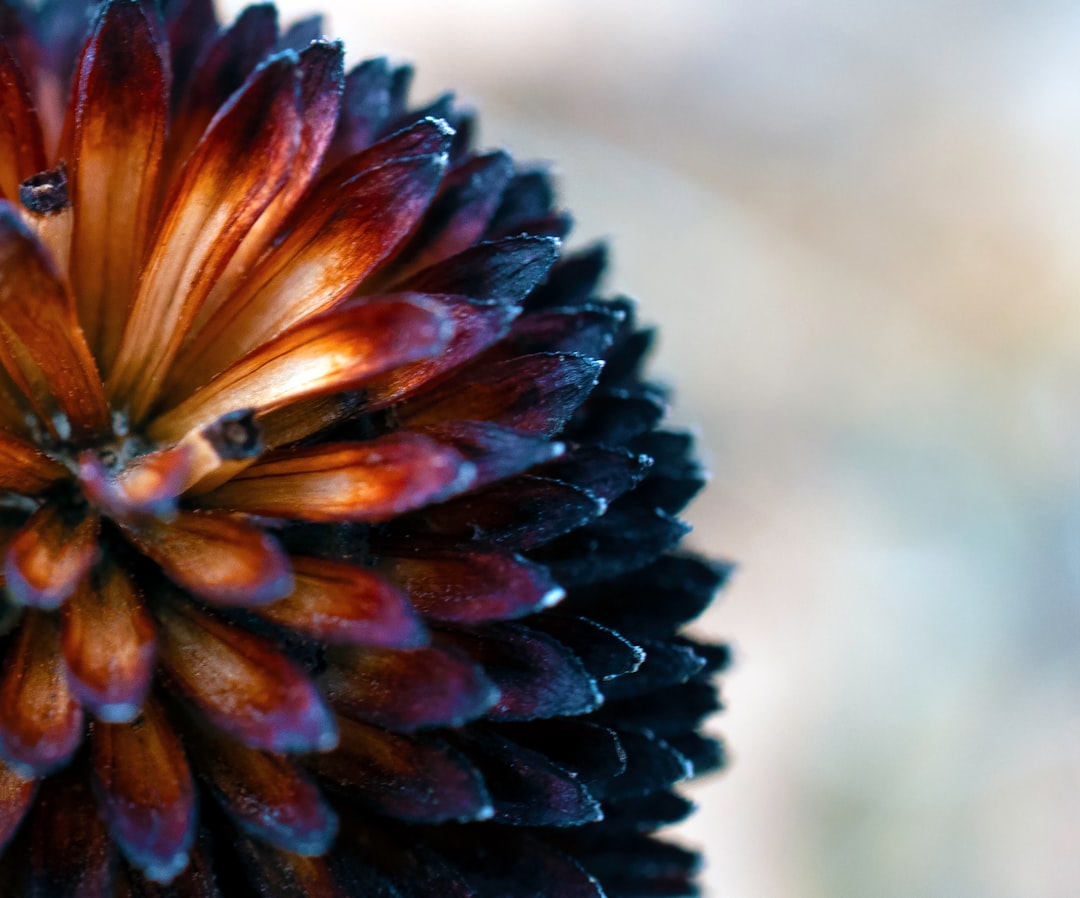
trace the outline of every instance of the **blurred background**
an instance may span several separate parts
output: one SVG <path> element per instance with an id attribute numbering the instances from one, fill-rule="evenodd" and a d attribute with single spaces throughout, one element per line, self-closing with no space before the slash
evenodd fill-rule
<path id="1" fill-rule="evenodd" d="M 662 326 L 655 371 L 678 388 L 674 420 L 699 429 L 714 481 L 691 511 L 695 546 L 740 561 L 740 574 L 700 630 L 736 643 L 739 663 L 724 685 L 729 708 L 715 723 L 735 757 L 730 771 L 691 790 L 704 809 L 678 836 L 707 848 L 709 895 L 725 898 L 1076 898 L 1080 890 L 1080 261 L 1080 5 L 1052 0 L 861 0 L 454 0 L 395 0 L 389 4 L 324 0 L 332 34 L 346 37 L 353 61 L 380 52 L 417 63 L 419 101 L 450 87 L 482 109 L 482 143 L 508 146 L 519 159 L 556 159 L 565 203 L 577 213 L 576 244 L 610 236 L 615 250 L 609 289 L 640 297 L 643 318 Z M 315 10 L 320 0 L 278 0 L 288 19 Z"/>

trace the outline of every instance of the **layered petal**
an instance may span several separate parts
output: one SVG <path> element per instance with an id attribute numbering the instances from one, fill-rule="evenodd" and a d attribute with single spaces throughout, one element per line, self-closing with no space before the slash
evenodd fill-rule
<path id="1" fill-rule="evenodd" d="M 19 186 L 24 180 L 46 168 L 44 145 L 40 126 L 25 73 L 7 43 L 6 34 L 0 40 L 0 195 L 14 202 L 19 197 Z"/>
<path id="2" fill-rule="evenodd" d="M 0 762 L 0 849 L 5 848 L 10 842 L 29 810 L 36 794 L 38 783 L 32 778 L 23 777 L 12 768 Z"/>
<path id="3" fill-rule="evenodd" d="M 0 490 L 12 491 L 24 495 L 30 495 L 40 492 L 67 475 L 66 468 L 48 457 L 31 444 L 11 434 L 0 432 Z"/>
<path id="4" fill-rule="evenodd" d="M 60 508 L 53 504 L 45 504 L 29 518 L 7 547 L 4 557 L 4 571 L 8 593 L 16 601 L 22 604 L 45 609 L 56 609 L 75 592 L 97 559 L 99 553 L 98 540 L 100 521 L 95 514 L 83 516 Z"/>

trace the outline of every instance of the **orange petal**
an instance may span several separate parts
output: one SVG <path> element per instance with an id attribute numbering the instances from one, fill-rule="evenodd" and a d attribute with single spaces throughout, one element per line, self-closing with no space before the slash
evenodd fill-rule
<path id="1" fill-rule="evenodd" d="M 0 680 L 0 754 L 20 772 L 43 775 L 66 763 L 75 752 L 83 736 L 84 715 L 78 702 L 69 688 L 59 650 L 59 637 L 54 616 L 38 611 L 29 611 L 24 618 L 15 644 L 8 649 L 4 672 Z"/>
<path id="2" fill-rule="evenodd" d="M 76 81 L 77 107 L 71 159 L 71 189 L 74 215 L 71 276 L 86 337 L 106 371 L 115 353 L 146 250 L 167 122 L 169 89 L 165 47 L 159 44 L 144 4 L 135 0 L 115 0 L 105 4 L 95 26 Z"/>
<path id="3" fill-rule="evenodd" d="M 43 249 L 9 204 L 0 201 L 0 334 L 3 338 L 0 359 L 46 423 L 54 427 L 60 437 L 67 437 L 66 424 L 77 439 L 91 438 L 106 432 L 111 423 L 99 375 L 78 322 L 74 301 Z"/>
<path id="4" fill-rule="evenodd" d="M 176 407 L 150 424 L 150 437 L 160 442 L 175 442 L 190 431 L 240 407 L 264 412 L 284 406 L 300 399 L 354 388 L 380 373 L 438 351 L 452 335 L 451 325 L 438 308 L 425 305 L 422 297 L 410 294 L 399 297 L 353 303 L 303 322 L 248 355 Z"/>
<path id="5" fill-rule="evenodd" d="M 245 630 L 199 611 L 184 600 L 165 602 L 158 608 L 163 634 L 161 654 L 163 668 L 177 689 L 196 705 L 212 724 L 251 747 L 280 752 L 327 751 L 338 743 L 335 720 L 308 676 L 269 643 Z"/>
<path id="6" fill-rule="evenodd" d="M 37 781 L 23 777 L 0 761 L 0 850 L 7 846 L 31 806 L 37 790 Z"/>
<path id="7" fill-rule="evenodd" d="M 4 569 L 8 594 L 20 604 L 54 610 L 73 594 L 97 559 L 99 552 L 98 544 L 99 518 L 93 514 L 73 521 L 54 504 L 46 504 L 33 514 L 15 536 L 5 552 Z"/>
<path id="8" fill-rule="evenodd" d="M 155 652 L 155 629 L 135 584 L 118 565 L 108 564 L 100 575 L 88 578 L 64 608 L 61 646 L 72 691 L 99 720 L 110 723 L 132 720 L 138 713 L 150 688 Z"/>
<path id="9" fill-rule="evenodd" d="M 129 405 L 133 420 L 140 420 L 149 409 L 191 323 L 216 280 L 247 233 L 285 181 L 296 152 L 299 137 L 298 80 L 294 53 L 284 53 L 263 64 L 219 112 L 190 158 L 170 196 L 124 331 L 115 365 L 109 377 L 109 393 L 122 404 Z"/>
<path id="10" fill-rule="evenodd" d="M 187 864 L 196 829 L 195 784 L 179 739 L 156 702 L 146 703 L 138 720 L 128 724 L 98 725 L 92 738 L 94 775 L 99 787 L 100 802 L 112 836 L 131 863 L 142 870 L 147 879 L 167 883 L 179 874 Z"/>
<path id="11" fill-rule="evenodd" d="M 32 445 L 6 433 L 0 432 L 0 490 L 9 490 L 25 495 L 37 493 L 66 476 L 67 472 L 63 466 L 44 455 Z"/>
<path id="12" fill-rule="evenodd" d="M 128 526 L 125 531 L 141 550 L 160 566 L 173 582 L 203 599 L 222 605 L 259 605 L 282 598 L 293 590 L 293 581 L 287 556 L 275 540 L 261 529 L 226 515 L 189 512 L 184 511 L 169 523 L 150 518 L 136 526 Z"/>
<path id="13" fill-rule="evenodd" d="M 458 452 L 422 434 L 395 434 L 363 443 L 336 443 L 283 451 L 264 459 L 200 500 L 207 505 L 259 515 L 315 521 L 347 521 L 378 522 L 443 499 L 466 489 L 473 480 L 475 470 Z"/>
<path id="14" fill-rule="evenodd" d="M 24 72 L 5 41 L 0 38 L 0 195 L 14 201 L 19 196 L 19 185 L 27 178 L 45 168 L 46 164 L 42 133 Z"/>

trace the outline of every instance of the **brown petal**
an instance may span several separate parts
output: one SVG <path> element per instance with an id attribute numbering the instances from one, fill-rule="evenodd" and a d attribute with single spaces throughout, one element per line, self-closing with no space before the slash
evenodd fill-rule
<path id="1" fill-rule="evenodd" d="M 169 522 L 149 518 L 136 527 L 127 527 L 126 532 L 141 550 L 157 563 L 174 583 L 202 598 L 221 605 L 259 605 L 282 598 L 292 592 L 293 582 L 287 556 L 275 540 L 259 528 L 226 515 L 189 512 L 185 511 Z"/>
<path id="2" fill-rule="evenodd" d="M 164 669 L 179 691 L 195 704 L 212 724 L 249 746 L 279 752 L 327 751 L 337 744 L 335 720 L 307 675 L 266 641 L 234 625 L 198 611 L 182 600 L 163 604 L 158 610 L 163 626 L 161 656 Z"/>
<path id="3" fill-rule="evenodd" d="M 5 40 L 0 39 L 0 194 L 13 202 L 18 198 L 20 182 L 46 168 L 44 147 L 41 129 L 25 75 Z"/>
<path id="4" fill-rule="evenodd" d="M 257 610 L 259 615 L 289 629 L 332 643 L 379 645 L 387 647 L 417 647 L 426 643 L 428 633 L 404 596 L 384 579 L 365 568 L 323 558 L 292 556 L 292 563 L 295 579 L 295 589 L 288 597 Z"/>
<path id="5" fill-rule="evenodd" d="M 157 703 L 148 702 L 135 722 L 97 726 L 92 737 L 94 775 L 99 788 L 100 802 L 112 836 L 131 863 L 140 868 L 148 879 L 166 883 L 175 878 L 187 864 L 196 829 L 195 785 L 179 739 Z"/>
<path id="6" fill-rule="evenodd" d="M 162 442 L 176 442 L 189 431 L 238 408 L 251 408 L 261 413 L 281 407 L 303 398 L 353 389 L 374 376 L 405 363 L 438 351 L 451 336 L 451 326 L 440 310 L 425 304 L 422 297 L 411 295 L 354 303 L 303 322 L 256 350 L 150 425 L 150 437 Z"/>
<path id="7" fill-rule="evenodd" d="M 283 451 L 265 458 L 201 500 L 207 505 L 258 515 L 316 521 L 350 521 L 377 522 L 446 498 L 469 487 L 475 470 L 458 452 L 420 434 L 394 434 L 363 443 L 336 443 Z"/>
<path id="8" fill-rule="evenodd" d="M 243 862 L 243 867 L 257 894 L 265 896 L 300 896 L 304 898 L 351 898 L 375 893 L 344 888 L 332 870 L 327 860 L 322 857 L 310 857 L 275 848 L 260 840 L 242 836 L 235 841 L 234 847 Z"/>
<path id="9" fill-rule="evenodd" d="M 111 423 L 99 375 L 78 322 L 74 301 L 42 247 L 9 204 L 0 203 L 0 359 L 46 423 L 55 428 L 59 436 L 67 437 L 65 424 L 55 417 L 62 414 L 76 439 L 91 438 L 106 432 Z"/>
<path id="10" fill-rule="evenodd" d="M 78 747 L 83 734 L 84 715 L 68 684 L 59 650 L 59 637 L 53 616 L 31 609 L 24 617 L 15 644 L 8 649 L 4 672 L 0 680 L 0 754 L 20 772 L 43 775 L 66 763 Z"/>
<path id="11" fill-rule="evenodd" d="M 25 495 L 33 494 L 43 490 L 53 483 L 67 476 L 67 471 L 63 466 L 44 455 L 32 445 L 6 433 L 0 432 L 0 490 L 9 490 Z"/>
<path id="12" fill-rule="evenodd" d="M 144 5 L 134 0 L 114 0 L 105 4 L 95 26 L 77 78 L 77 111 L 71 160 L 71 191 L 74 214 L 71 275 L 87 340 L 107 371 L 116 351 L 135 285 L 145 256 L 167 122 L 169 89 L 165 48 L 158 41 Z"/>
<path id="13" fill-rule="evenodd" d="M 294 159 L 299 139 L 298 80 L 294 53 L 285 53 L 262 65 L 220 111 L 188 161 L 170 197 L 132 307 L 114 367 L 109 376 L 109 393 L 122 405 L 129 405 L 133 420 L 140 420 L 153 404 L 161 384 L 199 308 L 238 245 L 284 183 Z"/>
<path id="14" fill-rule="evenodd" d="M 23 777 L 0 761 L 0 850 L 6 847 L 11 840 L 33 802 L 37 789 L 37 780 Z"/>
<path id="15" fill-rule="evenodd" d="M 7 547 L 4 558 L 4 570 L 8 595 L 21 604 L 48 609 L 56 609 L 74 593 L 98 557 L 99 517 L 92 515 L 73 520 L 54 504 L 46 504 L 32 515 Z"/>
<path id="16" fill-rule="evenodd" d="M 89 577 L 64 608 L 61 645 L 71 690 L 98 719 L 110 723 L 135 719 L 149 690 L 153 669 L 156 640 L 154 627 L 135 584 L 119 565 L 109 563 L 104 570 Z"/>

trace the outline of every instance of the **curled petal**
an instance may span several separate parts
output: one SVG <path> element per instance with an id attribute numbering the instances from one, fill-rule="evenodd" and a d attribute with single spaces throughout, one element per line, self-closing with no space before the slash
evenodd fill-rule
<path id="1" fill-rule="evenodd" d="M 222 605 L 260 605 L 280 599 L 292 592 L 293 582 L 287 556 L 275 540 L 261 529 L 226 515 L 190 512 L 181 512 L 173 521 L 165 522 L 152 518 L 126 531 L 135 544 L 160 566 L 174 583 L 207 600 Z"/>
<path id="2" fill-rule="evenodd" d="M 94 514 L 74 521 L 54 504 L 46 504 L 33 514 L 7 547 L 4 558 L 4 572 L 9 595 L 21 604 L 48 609 L 56 609 L 73 594 L 98 558 L 99 518 Z"/>
<path id="3" fill-rule="evenodd" d="M 12 768 L 0 762 L 0 851 L 8 845 L 19 827 L 31 806 L 37 791 L 37 780 L 23 777 Z"/>
<path id="4" fill-rule="evenodd" d="M 97 726 L 93 736 L 93 767 L 102 807 L 109 824 L 111 834 L 131 863 L 140 868 L 149 879 L 160 882 L 172 881 L 187 864 L 196 829 L 195 785 L 179 738 L 155 702 L 145 704 L 139 718 L 130 723 Z"/>
<path id="5" fill-rule="evenodd" d="M 135 719 L 150 688 L 156 645 L 155 629 L 135 585 L 119 565 L 109 564 L 102 571 L 88 578 L 64 608 L 61 646 L 72 692 L 100 720 L 111 723 Z"/>
<path id="6" fill-rule="evenodd" d="M 161 657 L 165 671 L 178 688 L 216 726 L 251 747 L 280 752 L 327 751 L 337 744 L 335 721 L 313 684 L 304 672 L 265 641 L 241 629 L 193 608 L 181 600 L 163 604 L 158 611 L 163 625 Z"/>
<path id="7" fill-rule="evenodd" d="M 258 515 L 315 521 L 344 521 L 377 522 L 446 498 L 467 488 L 473 482 L 474 468 L 455 451 L 419 434 L 394 434 L 364 443 L 324 444 L 309 448 L 282 451 L 257 463 L 202 499 L 204 504 Z"/>

